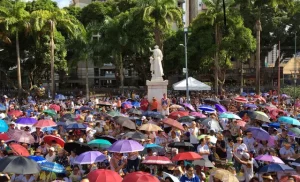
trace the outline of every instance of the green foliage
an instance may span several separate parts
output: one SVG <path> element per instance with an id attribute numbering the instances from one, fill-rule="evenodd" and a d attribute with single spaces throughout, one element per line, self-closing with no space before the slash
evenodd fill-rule
<path id="1" fill-rule="evenodd" d="M 296 98 L 294 97 L 299 98 L 300 96 L 300 88 L 296 86 L 296 88 L 292 86 L 286 86 L 282 88 L 281 89 L 281 93 L 287 94 L 288 95 L 292 97 L 292 98 Z"/>

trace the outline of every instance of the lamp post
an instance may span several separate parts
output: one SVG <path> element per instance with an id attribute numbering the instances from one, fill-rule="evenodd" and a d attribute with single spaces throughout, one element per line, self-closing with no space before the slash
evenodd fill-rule
<path id="1" fill-rule="evenodd" d="M 296 91 L 297 77 L 296 70 L 297 72 L 296 67 L 297 67 L 296 60 L 297 54 L 296 56 L 297 52 L 297 47 L 296 49 L 297 43 L 297 32 L 295 32 L 295 47 L 294 62 L 294 114 L 296 114 Z"/>
<path id="2" fill-rule="evenodd" d="M 184 44 L 185 50 L 185 60 L 186 76 L 186 101 L 188 104 L 190 100 L 189 97 L 189 92 L 188 77 L 188 71 L 187 56 L 187 41 L 188 31 L 188 27 L 184 27 L 184 32 L 185 46 Z"/>

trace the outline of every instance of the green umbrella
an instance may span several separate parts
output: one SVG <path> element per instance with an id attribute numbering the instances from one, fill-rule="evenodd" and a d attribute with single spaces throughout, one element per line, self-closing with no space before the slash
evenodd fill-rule
<path id="1" fill-rule="evenodd" d="M 108 111 L 107 114 L 113 117 L 118 116 L 122 116 L 122 114 L 120 112 L 116 111 Z"/>
<path id="2" fill-rule="evenodd" d="M 93 140 L 89 142 L 88 143 L 89 146 L 94 147 L 103 148 L 107 148 L 112 145 L 108 140 L 100 139 L 96 139 L 94 140 Z"/>
<path id="3" fill-rule="evenodd" d="M 300 135 L 300 129 L 298 128 L 294 128 L 296 127 L 292 128 L 291 127 L 290 131 L 295 134 L 298 135 Z"/>
<path id="4" fill-rule="evenodd" d="M 56 116 L 56 114 L 57 116 L 56 111 L 48 109 L 49 110 L 44 110 L 43 112 L 51 116 Z"/>

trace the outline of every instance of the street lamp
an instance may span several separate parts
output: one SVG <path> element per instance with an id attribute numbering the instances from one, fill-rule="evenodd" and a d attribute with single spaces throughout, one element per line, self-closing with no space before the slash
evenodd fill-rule
<path id="1" fill-rule="evenodd" d="M 296 91 L 297 79 L 297 75 L 296 73 L 297 69 L 296 71 L 297 63 L 296 65 L 297 50 L 296 45 L 297 47 L 297 32 L 295 32 L 295 48 L 294 63 L 294 114 L 296 114 Z"/>
<path id="2" fill-rule="evenodd" d="M 188 27 L 184 27 L 184 32 L 185 46 L 184 44 L 185 52 L 185 60 L 186 76 L 186 101 L 188 104 L 190 100 L 189 97 L 189 92 L 188 77 L 188 71 L 187 56 L 187 41 L 188 31 Z"/>

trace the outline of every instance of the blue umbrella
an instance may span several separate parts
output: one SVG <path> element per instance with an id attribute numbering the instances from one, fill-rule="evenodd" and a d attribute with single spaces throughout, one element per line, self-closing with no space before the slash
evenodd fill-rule
<path id="1" fill-rule="evenodd" d="M 65 100 L 66 99 L 64 95 L 60 94 L 59 94 L 55 96 L 55 99 L 58 100 Z"/>
<path id="2" fill-rule="evenodd" d="M 67 127 L 67 129 L 85 129 L 86 127 L 86 126 L 80 123 L 72 123 L 74 124 L 69 124 Z"/>
<path id="3" fill-rule="evenodd" d="M 139 106 L 140 108 L 140 102 L 135 101 L 131 103 L 132 105 L 133 106 L 138 108 Z"/>
<path id="4" fill-rule="evenodd" d="M 247 108 L 249 107 L 250 108 L 258 108 L 255 104 L 251 104 L 247 103 L 249 104 L 245 104 L 242 106 Z"/>
<path id="5" fill-rule="evenodd" d="M 29 156 L 28 158 L 33 160 L 38 163 L 43 163 L 48 161 L 44 158 L 45 157 L 40 156 Z"/>
<path id="6" fill-rule="evenodd" d="M 8 130 L 8 125 L 7 124 L 4 120 L 0 120 L 0 132 L 7 132 Z"/>
<path id="7" fill-rule="evenodd" d="M 57 173 L 63 173 L 65 172 L 65 168 L 61 165 L 57 163 L 51 162 L 43 162 L 45 163 L 41 163 L 41 166 L 40 164 L 42 170 L 45 171 L 47 171 Z"/>
<path id="8" fill-rule="evenodd" d="M 33 118 L 29 118 L 25 117 L 27 118 L 23 117 L 25 118 L 18 118 L 16 121 L 17 124 L 32 125 L 36 123 L 37 121 L 37 120 Z"/>
<path id="9" fill-rule="evenodd" d="M 248 94 L 244 92 L 243 93 L 242 91 L 241 96 L 246 97 Z"/>
<path id="10" fill-rule="evenodd" d="M 216 110 L 220 113 L 227 112 L 227 110 L 223 105 L 219 104 L 215 104 L 215 106 Z"/>
<path id="11" fill-rule="evenodd" d="M 6 106 L 5 106 L 2 104 L 0 104 L 0 111 L 6 111 Z"/>
<path id="12" fill-rule="evenodd" d="M 200 107 L 199 105 L 199 109 L 202 111 L 209 112 L 213 112 L 216 110 L 214 108 L 208 105 L 202 105 Z"/>
<path id="13" fill-rule="evenodd" d="M 55 130 L 57 130 L 51 127 L 45 127 L 47 128 L 43 128 L 42 131 L 45 132 L 51 132 Z"/>
<path id="14" fill-rule="evenodd" d="M 268 140 L 270 136 L 268 132 L 261 128 L 255 127 L 250 127 L 246 130 L 249 131 L 252 133 L 253 137 L 253 138 L 261 140 Z"/>
<path id="15" fill-rule="evenodd" d="M 93 109 L 89 107 L 85 106 L 82 106 L 82 108 L 81 106 L 79 110 L 84 111 L 92 111 Z"/>
<path id="16" fill-rule="evenodd" d="M 147 144 L 143 147 L 148 148 L 162 148 L 162 147 L 156 144 Z"/>
<path id="17" fill-rule="evenodd" d="M 148 117 L 152 117 L 154 115 L 161 115 L 161 113 L 152 111 L 147 111 L 145 112 L 141 115 Z"/>
<path id="18" fill-rule="evenodd" d="M 243 110 L 245 111 L 241 111 L 237 114 L 241 117 L 242 117 L 246 114 L 249 115 L 255 112 L 253 111 Z"/>
<path id="19" fill-rule="evenodd" d="M 261 168 L 259 172 L 260 173 L 278 172 L 281 171 L 294 171 L 294 169 L 287 165 L 283 164 L 268 164 L 270 165 L 266 165 Z"/>
<path id="20" fill-rule="evenodd" d="M 279 122 L 288 123 L 286 124 L 296 125 L 300 126 L 300 122 L 296 119 L 290 117 L 284 116 L 280 117 L 278 119 Z"/>
<path id="21" fill-rule="evenodd" d="M 269 127 L 278 128 L 280 127 L 280 123 L 274 122 L 276 123 L 271 123 L 268 125 Z"/>
<path id="22" fill-rule="evenodd" d="M 241 119 L 238 115 L 231 113 L 225 113 L 225 112 L 221 114 L 220 113 L 219 118 L 235 119 L 241 120 L 239 119 Z"/>

